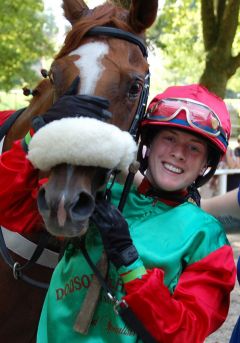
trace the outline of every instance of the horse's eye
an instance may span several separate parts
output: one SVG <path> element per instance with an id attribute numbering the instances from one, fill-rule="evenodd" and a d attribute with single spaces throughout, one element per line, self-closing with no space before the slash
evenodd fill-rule
<path id="1" fill-rule="evenodd" d="M 131 85 L 129 91 L 129 96 L 130 100 L 134 100 L 139 97 L 140 93 L 141 93 L 142 89 L 143 86 L 141 81 L 139 80 L 135 80 Z"/>

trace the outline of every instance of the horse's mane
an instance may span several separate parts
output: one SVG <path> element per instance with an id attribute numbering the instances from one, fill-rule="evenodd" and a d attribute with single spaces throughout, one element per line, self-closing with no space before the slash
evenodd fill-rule
<path id="1" fill-rule="evenodd" d="M 34 88 L 34 90 L 37 94 L 41 94 L 42 92 L 46 90 L 46 88 L 52 87 L 51 86 L 51 84 L 49 79 L 44 79 L 40 81 L 38 85 Z"/>
<path id="2" fill-rule="evenodd" d="M 92 10 L 88 15 L 83 18 L 79 19 L 74 25 L 67 35 L 64 44 L 62 48 L 55 58 L 58 59 L 68 54 L 79 46 L 83 37 L 86 33 L 90 29 L 96 26 L 107 26 L 119 28 L 126 31 L 130 32 L 135 33 L 132 27 L 128 23 L 128 14 L 129 12 L 125 9 L 115 6 L 109 3 L 104 4 L 99 6 Z"/>
<path id="3" fill-rule="evenodd" d="M 38 104 L 41 106 L 42 101 L 43 103 L 47 101 L 47 99 L 52 97 L 52 85 L 49 79 L 44 79 L 40 81 L 39 82 L 33 91 L 35 92 L 35 96 L 33 96 L 29 103 L 30 106 L 28 107 L 30 108 Z M 45 95 L 46 96 L 42 97 L 44 93 Z M 38 101 L 41 99 L 41 102 Z M 49 93 L 48 91 L 49 89 Z"/>

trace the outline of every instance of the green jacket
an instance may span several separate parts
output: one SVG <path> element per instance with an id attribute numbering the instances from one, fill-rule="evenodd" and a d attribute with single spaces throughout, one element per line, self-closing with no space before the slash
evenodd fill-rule
<path id="1" fill-rule="evenodd" d="M 129 305 L 145 326 L 158 341 L 166 343 L 183 342 L 194 343 L 203 342 L 207 335 L 218 328 L 226 318 L 229 305 L 229 295 L 235 281 L 235 267 L 231 249 L 221 225 L 215 218 L 204 212 L 194 204 L 188 203 L 173 207 L 138 194 L 134 187 L 130 193 L 123 213 L 128 222 L 131 236 L 141 258 L 128 269 L 133 269 L 137 266 L 143 264 L 148 271 L 146 275 L 124 284 L 119 274 L 111 264 L 109 272 L 109 285 L 118 299 L 124 297 Z M 112 305 L 103 290 L 88 333 L 84 335 L 75 332 L 73 327 L 83 301 L 92 279 L 92 271 L 82 255 L 81 251 L 69 245 L 62 259 L 54 271 L 49 289 L 44 304 L 39 325 L 37 343 L 63 343 L 67 342 L 76 343 L 84 342 L 99 343 L 130 343 L 137 342 L 137 337 L 122 321 L 115 313 Z M 100 236 L 96 227 L 90 227 L 86 236 L 86 243 L 87 251 L 96 264 L 103 250 Z M 117 207 L 123 187 L 115 183 L 112 193 L 112 201 Z"/>

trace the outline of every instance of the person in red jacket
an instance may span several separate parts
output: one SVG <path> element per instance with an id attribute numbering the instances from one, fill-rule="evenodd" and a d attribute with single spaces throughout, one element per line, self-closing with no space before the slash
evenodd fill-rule
<path id="1" fill-rule="evenodd" d="M 215 219 L 202 211 L 194 202 L 200 202 L 195 188 L 207 181 L 213 174 L 221 156 L 225 153 L 230 133 L 229 115 L 223 101 L 199 85 L 171 87 L 154 98 L 141 125 L 141 139 L 140 152 L 144 145 L 147 149 L 146 155 L 140 155 L 141 169 L 145 176 L 140 186 L 131 190 L 123 214 L 126 220 L 113 205 L 98 202 L 92 220 L 95 224 L 94 236 L 90 233 L 86 238 L 90 255 L 96 260 L 98 253 L 102 251 L 103 245 L 111 263 L 109 273 L 112 286 L 118 296 L 122 297 L 156 342 L 171 343 L 180 342 L 200 343 L 221 325 L 226 317 L 229 305 L 229 296 L 235 282 L 235 268 L 232 252 L 222 227 Z M 127 328 L 115 314 L 110 303 L 101 297 L 88 334 L 83 336 L 73 330 L 76 314 L 82 303 L 87 288 L 81 283 L 82 278 L 89 280 L 91 273 L 79 250 L 69 244 L 64 256 L 54 271 L 52 281 L 45 302 L 39 326 L 38 343 L 61 342 L 65 339 L 75 342 L 88 342 L 94 339 L 98 342 L 137 342 L 137 336 Z M 4 178 L 0 183 L 0 204 L 6 213 L 0 214 L 0 223 L 4 222 L 9 229 L 24 232 L 33 230 L 34 226 L 39 230 L 43 229 L 42 221 L 37 212 L 36 198 L 39 187 L 38 173 L 26 158 L 20 141 L 9 151 L 1 156 L 0 173 Z M 115 185 L 112 191 L 112 203 L 116 206 L 123 188 L 119 185 Z M 7 203 L 2 199 L 10 192 L 15 193 L 7 197 Z"/>

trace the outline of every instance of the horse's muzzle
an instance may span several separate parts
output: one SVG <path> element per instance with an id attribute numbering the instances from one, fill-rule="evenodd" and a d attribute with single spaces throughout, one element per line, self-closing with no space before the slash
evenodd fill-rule
<path id="1" fill-rule="evenodd" d="M 72 237 L 79 236 L 86 232 L 88 225 L 88 219 L 92 214 L 94 210 L 95 205 L 95 201 L 93 196 L 84 190 L 80 191 L 75 198 L 70 201 L 65 199 L 64 195 L 59 199 L 57 200 L 49 197 L 44 187 L 39 190 L 38 199 L 38 205 L 39 211 L 42 216 L 45 223 L 47 229 L 51 234 L 59 236 L 63 236 Z"/>

